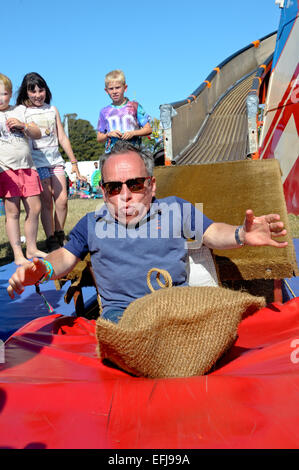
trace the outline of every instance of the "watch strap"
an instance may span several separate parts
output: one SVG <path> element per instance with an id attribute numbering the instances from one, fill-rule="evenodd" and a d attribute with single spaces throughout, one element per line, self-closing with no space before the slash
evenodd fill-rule
<path id="1" fill-rule="evenodd" d="M 236 242 L 239 246 L 243 246 L 244 245 L 244 241 L 243 243 L 240 238 L 239 233 L 240 229 L 244 226 L 240 225 L 242 226 L 238 226 L 235 231 L 235 238 Z"/>

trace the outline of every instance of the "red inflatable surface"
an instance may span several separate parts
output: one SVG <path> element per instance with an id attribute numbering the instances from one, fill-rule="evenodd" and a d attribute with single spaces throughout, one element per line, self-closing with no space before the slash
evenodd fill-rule
<path id="1" fill-rule="evenodd" d="M 199 377 L 157 380 L 133 377 L 119 370 L 102 364 L 96 356 L 96 343 L 94 331 L 94 321 L 57 315 L 40 318 L 31 322 L 10 337 L 5 346 L 5 362 L 0 365 L 0 448 L 97 449 L 241 449 L 294 449 L 299 447 L 299 297 L 282 305 L 273 304 L 242 321 L 237 342 L 219 362 L 211 373 Z"/>

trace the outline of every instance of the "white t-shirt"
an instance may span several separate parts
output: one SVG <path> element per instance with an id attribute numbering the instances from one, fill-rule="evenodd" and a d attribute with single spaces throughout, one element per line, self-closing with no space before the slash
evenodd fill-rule
<path id="1" fill-rule="evenodd" d="M 13 117 L 25 123 L 25 117 L 26 107 L 22 105 L 18 106 L 10 106 L 6 111 L 0 111 L 0 172 L 6 171 L 10 169 L 15 170 L 22 169 L 35 168 L 31 154 L 28 138 L 24 134 L 23 132 L 19 130 L 12 132 L 9 130 L 6 124 L 7 119 Z"/>
<path id="2" fill-rule="evenodd" d="M 39 107 L 26 108 L 26 113 L 25 117 L 27 123 L 33 122 L 40 128 L 42 136 L 37 140 L 30 140 L 30 143 L 33 161 L 37 168 L 46 167 L 51 167 L 59 165 L 65 166 L 65 163 L 59 151 L 59 143 L 57 134 L 56 115 L 55 108 L 45 103 L 43 106 Z"/>

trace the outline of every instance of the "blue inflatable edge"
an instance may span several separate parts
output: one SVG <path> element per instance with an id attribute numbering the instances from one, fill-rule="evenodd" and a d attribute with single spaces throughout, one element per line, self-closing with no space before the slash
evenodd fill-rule
<path id="1" fill-rule="evenodd" d="M 283 290 L 283 300 L 284 302 L 299 296 L 299 277 L 285 278 L 282 286 Z M 295 249 L 297 262 L 298 264 L 299 258 L 299 238 L 295 238 L 297 239 L 293 239 L 293 241 Z"/>
<path id="2" fill-rule="evenodd" d="M 50 313 L 42 297 L 36 293 L 35 286 L 27 286 L 21 295 L 16 295 L 12 301 L 7 292 L 8 281 L 16 269 L 15 263 L 11 263 L 0 267 L 0 338 L 3 342 L 16 331 L 27 323 L 39 317 L 55 313 L 67 316 L 76 316 L 75 305 L 72 299 L 68 305 L 63 299 L 70 285 L 70 281 L 66 282 L 59 291 L 57 290 L 53 280 L 40 285 L 40 290 L 49 304 L 53 307 L 54 311 Z M 82 291 L 84 303 L 86 309 L 90 308 L 97 300 L 97 295 L 95 287 L 83 287 Z"/>

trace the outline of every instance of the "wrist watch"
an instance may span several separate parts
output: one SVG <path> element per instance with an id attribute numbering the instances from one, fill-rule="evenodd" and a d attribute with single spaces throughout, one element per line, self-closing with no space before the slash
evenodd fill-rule
<path id="1" fill-rule="evenodd" d="M 240 246 L 244 246 L 244 242 L 241 241 L 239 234 L 240 229 L 244 227 L 241 225 L 242 226 L 238 226 L 235 231 L 235 237 L 236 243 Z"/>

